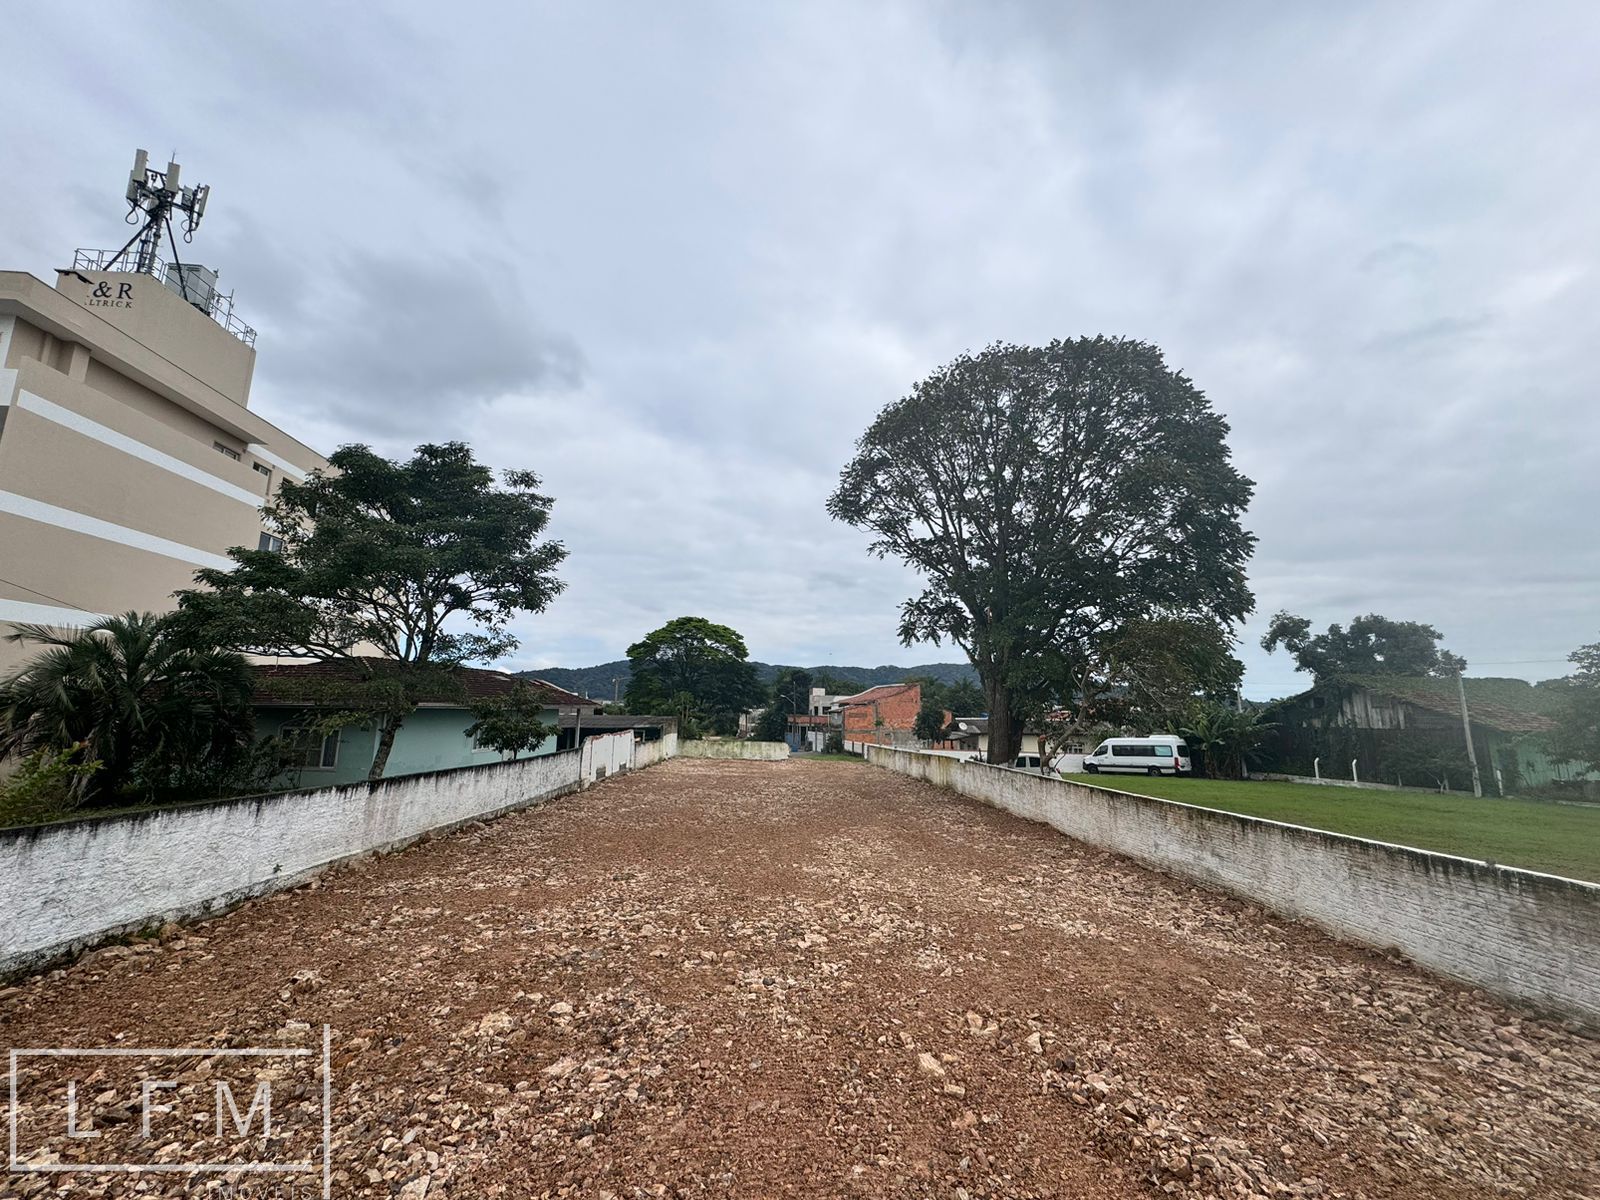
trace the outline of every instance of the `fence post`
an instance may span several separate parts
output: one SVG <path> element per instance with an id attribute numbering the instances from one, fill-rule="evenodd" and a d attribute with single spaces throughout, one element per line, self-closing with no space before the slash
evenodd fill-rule
<path id="1" fill-rule="evenodd" d="M 1358 759 L 1352 759 L 1351 764 L 1352 782 L 1359 785 L 1358 764 Z"/>
<path id="2" fill-rule="evenodd" d="M 1313 766 L 1315 781 L 1320 784 L 1321 783 L 1320 768 L 1320 756 L 1314 758 Z"/>

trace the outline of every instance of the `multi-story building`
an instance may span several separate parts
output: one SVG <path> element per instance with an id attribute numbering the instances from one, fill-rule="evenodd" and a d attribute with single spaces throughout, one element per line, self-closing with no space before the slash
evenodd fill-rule
<path id="1" fill-rule="evenodd" d="M 254 333 L 238 322 L 213 291 L 214 276 L 200 268 L 184 267 L 184 296 L 175 291 L 177 276 L 103 269 L 112 256 L 80 251 L 74 269 L 61 271 L 54 287 L 24 272 L 0 271 L 0 635 L 17 621 L 69 627 L 128 610 L 165 611 L 200 566 L 227 566 L 230 546 L 268 546 L 258 510 L 285 477 L 301 478 L 326 460 L 247 408 L 255 360 Z M 0 640 L 0 674 L 14 667 L 30 651 Z"/>

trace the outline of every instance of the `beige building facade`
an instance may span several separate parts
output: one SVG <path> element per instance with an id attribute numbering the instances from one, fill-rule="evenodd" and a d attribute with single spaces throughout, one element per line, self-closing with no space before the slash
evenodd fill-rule
<path id="1" fill-rule="evenodd" d="M 298 479 L 326 464 L 322 457 L 247 408 L 256 355 L 248 329 L 226 326 L 151 275 L 125 271 L 64 271 L 54 287 L 26 273 L 0 271 L 0 636 L 19 622 L 71 627 L 126 610 L 169 611 L 174 591 L 191 586 L 198 566 L 227 566 L 229 547 L 262 545 L 260 507 L 286 477 Z M 14 668 L 30 651 L 0 641 L 0 674 Z"/>

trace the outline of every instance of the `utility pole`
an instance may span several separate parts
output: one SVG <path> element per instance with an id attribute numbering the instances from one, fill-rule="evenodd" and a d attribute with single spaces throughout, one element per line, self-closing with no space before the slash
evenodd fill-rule
<path id="1" fill-rule="evenodd" d="M 1471 733 L 1469 714 L 1462 673 L 1458 670 L 1457 677 L 1461 716 L 1468 758 L 1472 775 L 1474 796 L 1481 798 L 1483 794 L 1478 765 Z"/>
<path id="2" fill-rule="evenodd" d="M 613 677 L 612 681 L 613 685 L 613 704 L 619 704 L 619 696 L 618 689 L 620 681 L 620 677 Z"/>

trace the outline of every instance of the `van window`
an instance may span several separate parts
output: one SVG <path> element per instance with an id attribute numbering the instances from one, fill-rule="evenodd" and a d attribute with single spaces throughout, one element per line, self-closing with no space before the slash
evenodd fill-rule
<path id="1" fill-rule="evenodd" d="M 1171 746 L 1159 745 L 1152 748 L 1156 757 L 1170 758 L 1174 756 L 1174 752 Z"/>
<path id="2" fill-rule="evenodd" d="M 1092 757 L 1102 757 L 1107 755 L 1109 751 L 1108 744 L 1102 743 L 1093 751 Z"/>
<path id="3" fill-rule="evenodd" d="M 1190 757 L 1190 751 L 1186 744 L 1179 743 L 1176 748 L 1179 757 Z"/>
<path id="4" fill-rule="evenodd" d="M 1112 749 L 1113 755 L 1117 757 L 1142 757 L 1151 756 L 1151 747 L 1128 744 L 1115 744 Z"/>

